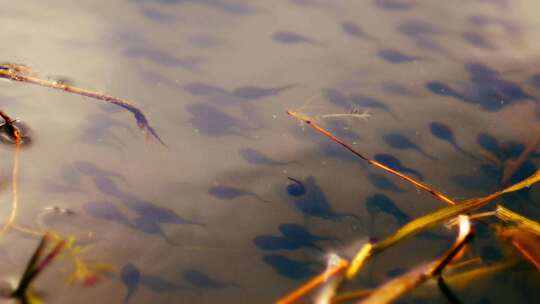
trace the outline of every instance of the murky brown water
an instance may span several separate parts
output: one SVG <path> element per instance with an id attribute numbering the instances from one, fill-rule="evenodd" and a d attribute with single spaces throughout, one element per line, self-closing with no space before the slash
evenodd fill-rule
<path id="1" fill-rule="evenodd" d="M 315 116 L 368 111 L 371 119 L 319 118 L 367 155 L 394 156 L 415 176 L 458 199 L 487 193 L 498 188 L 498 173 L 489 160 L 518 152 L 515 142 L 525 144 L 535 136 L 538 117 L 535 101 L 540 92 L 538 68 L 539 24 L 535 1 L 458 1 L 451 3 L 404 1 L 282 0 L 277 1 L 183 0 L 129 1 L 1 1 L 2 61 L 29 64 L 39 76 L 70 80 L 75 85 L 133 100 L 146 114 L 169 148 L 144 140 L 130 114 L 85 98 L 27 84 L 1 82 L 1 109 L 26 122 L 32 130 L 33 145 L 21 151 L 20 206 L 16 222 L 32 227 L 36 220 L 89 244 L 85 258 L 115 264 L 120 272 L 94 287 L 65 286 L 65 279 L 71 268 L 68 258 L 54 264 L 34 286 L 46 294 L 47 303 L 216 303 L 266 303 L 278 298 L 323 268 L 326 251 L 352 255 L 362 240 L 389 235 L 402 222 L 442 206 L 440 202 L 381 172 L 368 167 L 284 114 L 291 107 Z M 391 270 L 404 269 L 440 254 L 452 241 L 452 232 L 443 229 L 434 231 L 449 237 L 437 239 L 415 238 L 382 255 L 368 269 L 358 285 L 374 286 L 390 276 Z M 535 302 L 538 276 L 507 272 L 454 292 L 467 303 Z M 2 237 L 2 276 L 18 277 L 38 240 L 12 230 Z M 1 218 L 8 218 L 11 200 L 9 183 L 13 149 L 6 146 L 3 151 Z M 504 202 L 532 218 L 539 217 L 538 189 Z M 326 240 L 283 243 L 286 224 L 297 224 Z M 372 214 L 365 202 L 379 193 L 393 200 L 397 208 Z M 432 121 L 450 127 L 455 143 L 442 140 L 429 130 Z M 473 252 L 501 251 L 494 239 L 479 238 Z M 74 210 L 76 216 L 39 215 L 44 208 L 55 205 Z M 295 184 L 287 176 L 302 182 L 311 197 L 291 196 Z M 438 290 L 431 289 L 423 299 L 443 302 Z M 533 157 L 529 169 L 539 162 Z"/>

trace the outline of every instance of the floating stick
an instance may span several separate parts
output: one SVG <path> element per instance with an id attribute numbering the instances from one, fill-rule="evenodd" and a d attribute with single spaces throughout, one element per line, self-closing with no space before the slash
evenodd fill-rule
<path id="1" fill-rule="evenodd" d="M 382 169 L 409 182 L 418 188 L 427 192 L 431 194 L 441 200 L 451 205 L 457 204 L 456 202 L 450 198 L 438 191 L 422 183 L 407 175 L 393 169 L 375 160 L 370 159 L 362 154 L 358 152 L 342 140 L 333 135 L 333 134 L 319 125 L 310 118 L 304 114 L 288 110 L 286 113 L 291 116 L 304 123 L 310 126 L 315 130 L 329 138 L 333 141 L 339 144 L 351 152 L 358 157 L 370 164 L 374 166 Z"/>
<path id="2" fill-rule="evenodd" d="M 96 92 L 66 84 L 65 82 L 55 81 L 50 81 L 35 77 L 29 75 L 31 70 L 29 67 L 23 65 L 13 64 L 0 64 L 0 78 L 3 78 L 15 81 L 34 84 L 55 89 L 92 98 L 103 101 L 107 103 L 114 104 L 132 113 L 139 128 L 144 132 L 151 135 L 163 145 L 166 147 L 166 145 L 162 140 L 154 129 L 149 123 L 143 112 L 135 106 L 130 101 L 102 93 Z"/>

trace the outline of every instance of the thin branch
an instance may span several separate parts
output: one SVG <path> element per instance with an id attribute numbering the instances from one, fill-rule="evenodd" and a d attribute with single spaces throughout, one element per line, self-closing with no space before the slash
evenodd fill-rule
<path id="1" fill-rule="evenodd" d="M 298 112 L 290 111 L 285 112 L 291 116 L 304 123 L 310 126 L 315 130 L 329 138 L 333 141 L 339 144 L 351 152 L 358 157 L 370 164 L 386 171 L 405 180 L 418 188 L 427 192 L 450 205 L 454 205 L 457 203 L 447 196 L 436 190 L 419 181 L 418 181 L 411 177 L 393 169 L 375 160 L 370 159 L 362 154 L 353 149 L 353 148 L 342 140 L 333 135 L 331 132 L 325 129 L 319 125 L 308 116 Z"/>
<path id="2" fill-rule="evenodd" d="M 152 136 L 164 146 L 167 146 L 162 140 L 154 129 L 149 123 L 143 112 L 135 106 L 130 101 L 102 93 L 96 92 L 66 84 L 65 82 L 51 81 L 35 77 L 29 75 L 30 69 L 26 66 L 14 64 L 0 64 L 0 78 L 3 78 L 15 81 L 39 85 L 40 86 L 61 90 L 67 92 L 84 96 L 119 106 L 132 113 L 139 128 L 144 132 Z"/>

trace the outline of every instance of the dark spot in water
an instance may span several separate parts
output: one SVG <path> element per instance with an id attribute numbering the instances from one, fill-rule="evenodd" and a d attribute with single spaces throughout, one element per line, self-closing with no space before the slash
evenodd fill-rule
<path id="1" fill-rule="evenodd" d="M 493 246 L 485 246 L 481 248 L 480 255 L 482 259 L 482 260 L 488 263 L 491 262 L 496 262 L 501 260 L 505 257 L 504 256 L 499 249 Z"/>
<path id="2" fill-rule="evenodd" d="M 406 36 L 417 46 L 421 48 L 426 49 L 433 51 L 444 51 L 443 47 L 434 39 L 434 36 L 438 36 L 442 34 L 442 31 L 434 25 L 424 21 L 414 20 L 409 20 L 402 23 L 397 27 L 398 31 Z"/>
<path id="3" fill-rule="evenodd" d="M 202 60 L 198 57 L 188 57 L 180 58 L 158 50 L 146 48 L 138 47 L 132 47 L 124 50 L 123 54 L 129 58 L 138 59 L 144 59 L 156 64 L 172 68 L 183 68 L 192 71 L 197 71 Z"/>
<path id="4" fill-rule="evenodd" d="M 120 275 L 121 280 L 124 285 L 126 289 L 126 294 L 123 301 L 124 304 L 128 304 L 130 300 L 133 296 L 137 290 L 140 282 L 141 274 L 139 270 L 134 264 L 128 263 L 122 267 Z"/>
<path id="5" fill-rule="evenodd" d="M 88 202 L 83 205 L 83 210 L 91 216 L 98 219 L 110 221 L 123 225 L 131 227 L 131 223 L 125 214 L 117 207 L 113 203 L 106 201 L 98 201 L 94 202 Z"/>
<path id="6" fill-rule="evenodd" d="M 323 250 L 318 246 L 309 241 L 297 239 L 292 239 L 285 237 L 281 237 L 269 235 L 262 235 L 256 236 L 253 240 L 254 244 L 259 248 L 266 251 L 287 250 L 296 250 L 304 247 L 318 250 L 319 251 Z"/>
<path id="7" fill-rule="evenodd" d="M 185 287 L 166 280 L 161 278 L 157 276 L 147 275 L 142 275 L 140 284 L 148 289 L 158 293 L 169 293 L 176 292 L 185 288 Z"/>
<path id="8" fill-rule="evenodd" d="M 107 146 L 119 149 L 123 147 L 124 140 L 122 138 L 123 133 L 128 133 L 131 135 L 135 135 L 135 133 L 130 125 L 118 119 L 115 119 L 102 113 L 89 115 L 87 118 L 87 124 L 81 131 L 79 139 L 85 143 L 97 146 Z"/>
<path id="9" fill-rule="evenodd" d="M 189 269 L 191 270 L 185 270 L 182 274 L 183 278 L 190 284 L 195 287 L 199 288 L 208 289 L 221 289 L 229 287 L 239 287 L 239 285 L 235 283 L 229 282 L 220 281 L 216 279 L 211 278 L 206 274 L 199 271 Z"/>
<path id="10" fill-rule="evenodd" d="M 529 83 L 533 86 L 538 89 L 540 89 L 540 74 L 535 74 L 529 78 Z"/>
<path id="11" fill-rule="evenodd" d="M 147 234 L 154 235 L 158 235 L 162 237 L 166 242 L 172 245 L 176 245 L 169 238 L 165 233 L 159 223 L 155 221 L 150 217 L 142 216 L 134 219 L 132 226 L 135 229 Z"/>
<path id="12" fill-rule="evenodd" d="M 245 133 L 251 129 L 245 124 L 245 123 L 218 109 L 212 105 L 202 103 L 197 103 L 186 106 L 186 109 L 192 116 L 189 121 L 198 132 L 211 137 L 218 137 L 234 135 L 246 137 Z"/>
<path id="13" fill-rule="evenodd" d="M 381 84 L 381 88 L 384 92 L 389 93 L 395 95 L 407 96 L 410 97 L 415 95 L 414 92 L 409 89 L 405 86 L 401 84 L 394 82 L 389 81 L 391 82 L 384 82 Z"/>
<path id="14" fill-rule="evenodd" d="M 400 276 L 406 273 L 407 271 L 405 269 L 401 268 L 397 268 L 390 270 L 386 272 L 387 277 L 392 278 Z"/>
<path id="15" fill-rule="evenodd" d="M 124 177 L 120 174 L 114 171 L 101 169 L 92 163 L 87 161 L 80 160 L 72 162 L 71 166 L 79 172 L 86 175 L 93 177 L 113 177 L 122 181 L 126 181 Z"/>
<path id="16" fill-rule="evenodd" d="M 299 180 L 294 178 L 288 177 L 287 177 L 290 181 L 287 186 L 286 189 L 288 194 L 294 197 L 298 197 L 306 194 L 307 191 L 303 183 Z"/>
<path id="17" fill-rule="evenodd" d="M 175 18 L 173 15 L 167 14 L 155 9 L 145 7 L 141 9 L 141 11 L 144 17 L 154 22 L 165 24 L 175 20 Z"/>
<path id="18" fill-rule="evenodd" d="M 428 154 L 422 149 L 417 145 L 412 142 L 409 138 L 404 135 L 396 133 L 391 133 L 383 136 L 384 142 L 393 148 L 403 150 L 411 149 L 416 151 L 427 158 L 433 160 L 437 159 L 433 156 Z"/>
<path id="19" fill-rule="evenodd" d="M 237 97 L 247 99 L 255 99 L 273 96 L 279 94 L 284 91 L 294 87 L 294 85 L 286 85 L 288 86 L 275 87 L 263 88 L 265 87 L 248 86 L 240 87 L 233 90 L 232 94 Z"/>
<path id="20" fill-rule="evenodd" d="M 197 96 L 218 95 L 222 94 L 226 94 L 227 92 L 225 89 L 215 86 L 203 83 L 198 82 L 195 82 L 184 85 L 183 88 L 192 95 Z"/>
<path id="21" fill-rule="evenodd" d="M 100 192 L 118 197 L 122 197 L 123 193 L 121 192 L 116 184 L 116 182 L 107 176 L 102 175 L 98 175 L 94 177 L 94 183 Z"/>
<path id="22" fill-rule="evenodd" d="M 122 198 L 122 202 L 129 208 L 138 214 L 146 220 L 157 223 L 163 224 L 167 223 L 172 224 L 188 225 L 205 226 L 205 225 L 199 222 L 188 220 L 180 216 L 174 211 L 168 208 L 160 207 L 152 203 L 124 194 Z"/>
<path id="23" fill-rule="evenodd" d="M 462 35 L 462 36 L 465 41 L 471 45 L 474 46 L 478 48 L 489 50 L 495 49 L 495 48 L 485 37 L 478 33 L 472 32 L 467 32 Z"/>
<path id="24" fill-rule="evenodd" d="M 332 240 L 336 240 L 332 238 L 318 236 L 311 233 L 303 226 L 296 224 L 285 224 L 287 223 L 279 225 L 279 230 L 283 235 L 289 239 L 294 240 L 299 240 L 308 242 L 327 241 Z"/>
<path id="25" fill-rule="evenodd" d="M 273 34 L 272 34 L 271 38 L 275 41 L 279 43 L 286 44 L 308 44 L 316 46 L 320 46 L 322 44 L 312 39 L 302 35 L 293 32 L 285 31 L 280 31 Z"/>
<path id="26" fill-rule="evenodd" d="M 251 164 L 258 165 L 273 166 L 286 165 L 290 163 L 288 162 L 282 162 L 274 160 L 260 152 L 254 149 L 248 148 L 243 148 L 239 150 L 239 152 L 240 156 L 246 161 Z"/>
<path id="27" fill-rule="evenodd" d="M 509 105 L 526 100 L 534 100 L 534 98 L 521 89 L 517 83 L 502 79 L 498 72 L 482 64 L 472 63 L 465 66 L 470 76 L 470 81 L 461 92 L 451 88 L 449 86 L 436 81 L 428 83 L 428 87 L 432 92 L 437 93 L 437 91 L 431 89 L 437 85 L 443 89 L 441 95 L 451 96 L 465 102 L 479 105 L 483 109 L 489 111 L 497 111 Z"/>
<path id="28" fill-rule="evenodd" d="M 415 6 L 417 5 L 416 1 L 412 0 L 373 0 L 373 3 L 378 7 L 385 10 L 392 11 L 404 11 L 409 10 Z"/>
<path id="29" fill-rule="evenodd" d="M 176 224 L 206 226 L 203 224 L 198 222 L 185 219 L 177 214 L 176 212 L 168 208 L 160 207 L 151 202 L 142 200 L 122 191 L 116 186 L 115 182 L 108 178 L 100 175 L 94 178 L 94 182 L 99 191 L 105 194 L 108 194 L 117 197 L 127 207 L 139 215 L 138 228 L 142 228 L 155 229 L 153 228 L 154 223 L 159 224 Z"/>
<path id="30" fill-rule="evenodd" d="M 458 145 L 456 141 L 453 133 L 449 126 L 439 122 L 431 122 L 430 125 L 430 130 L 433 135 L 439 139 L 447 142 L 453 146 L 455 150 L 465 155 L 474 159 L 476 159 L 476 157 L 468 152 L 464 150 Z"/>
<path id="31" fill-rule="evenodd" d="M 500 151 L 500 147 L 499 142 L 496 138 L 489 134 L 485 133 L 480 133 L 477 138 L 478 143 L 485 151 L 489 152 L 493 155 L 499 159 L 502 159 L 502 155 Z"/>
<path id="32" fill-rule="evenodd" d="M 246 15 L 254 12 L 255 8 L 249 4 L 245 2 L 240 1 L 220 0 L 198 0 L 194 1 L 190 0 L 135 0 L 138 1 L 148 1 L 157 2 L 163 4 L 175 4 L 192 3 L 198 5 L 205 6 L 219 11 L 225 13 L 236 15 Z"/>
<path id="33" fill-rule="evenodd" d="M 353 104 L 358 106 L 383 110 L 385 112 L 389 113 L 393 118 L 398 119 L 398 118 L 391 108 L 388 106 L 383 102 L 379 100 L 365 95 L 359 94 L 351 94 L 350 99 Z"/>
<path id="34" fill-rule="evenodd" d="M 272 255 L 266 255 L 262 258 L 263 262 L 273 268 L 275 272 L 281 276 L 291 279 L 296 280 L 308 278 L 314 276 L 317 272 L 310 267 L 317 264 L 312 262 L 304 262 L 293 260 L 285 256 L 281 255 L 274 254 Z"/>
<path id="35" fill-rule="evenodd" d="M 406 224 L 407 222 L 411 220 L 411 217 L 403 212 L 390 198 L 385 195 L 381 194 L 376 194 L 367 198 L 365 205 L 368 212 L 371 216 L 373 221 L 375 216 L 380 213 L 383 213 L 388 215 L 395 219 L 399 226 Z"/>
<path id="36" fill-rule="evenodd" d="M 363 39 L 367 40 L 371 40 L 374 38 L 372 38 L 357 24 L 351 21 L 345 21 L 341 23 L 341 28 L 343 32 L 355 38 Z"/>
<path id="37" fill-rule="evenodd" d="M 412 62 L 417 61 L 421 58 L 420 57 L 416 57 L 410 56 L 399 51 L 394 49 L 382 49 L 377 52 L 378 57 L 385 61 L 389 63 L 395 64 Z"/>
<path id="38" fill-rule="evenodd" d="M 219 199 L 226 200 L 231 200 L 239 198 L 245 196 L 249 196 L 254 198 L 261 202 L 268 202 L 255 193 L 237 188 L 229 186 L 212 186 L 208 191 L 209 194 Z"/>
<path id="39" fill-rule="evenodd" d="M 357 215 L 348 213 L 338 213 L 334 211 L 321 188 L 316 183 L 314 177 L 310 176 L 306 180 L 304 184 L 306 191 L 305 195 L 296 196 L 294 203 L 298 210 L 306 216 L 315 217 L 332 220 L 337 220 L 346 217 L 351 217 L 360 220 Z"/>
<path id="40" fill-rule="evenodd" d="M 437 81 L 431 81 L 426 84 L 426 88 L 433 93 L 438 95 L 452 97 L 459 99 L 465 102 L 469 102 L 469 100 L 464 96 L 460 93 L 453 89 L 448 85 L 444 83 Z"/>
<path id="41" fill-rule="evenodd" d="M 326 100 L 332 103 L 337 106 L 341 107 L 347 110 L 349 110 L 352 108 L 352 104 L 349 97 L 338 90 L 336 89 L 329 88 L 323 90 L 323 95 Z"/>
<path id="42" fill-rule="evenodd" d="M 395 185 L 392 181 L 385 176 L 376 173 L 372 173 L 367 176 L 372 185 L 380 190 L 387 191 L 400 192 L 404 192 L 404 190 Z"/>
<path id="43" fill-rule="evenodd" d="M 422 181 L 424 179 L 422 174 L 418 171 L 408 167 L 404 166 L 399 159 L 389 154 L 375 154 L 374 159 L 383 164 L 397 171 L 407 174 L 412 174 L 420 180 Z"/>

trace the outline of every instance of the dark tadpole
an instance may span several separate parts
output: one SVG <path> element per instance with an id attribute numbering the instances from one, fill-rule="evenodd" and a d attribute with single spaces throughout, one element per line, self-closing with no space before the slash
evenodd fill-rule
<path id="1" fill-rule="evenodd" d="M 171 293 L 176 292 L 185 288 L 185 287 L 161 278 L 157 276 L 147 275 L 143 275 L 140 280 L 140 284 L 146 288 L 154 292 L 159 293 Z"/>
<path id="2" fill-rule="evenodd" d="M 190 225 L 200 226 L 204 227 L 205 224 L 196 221 L 188 220 L 178 215 L 174 210 L 167 208 L 157 206 L 153 203 L 136 198 L 125 195 L 122 200 L 124 204 L 142 217 L 142 218 L 147 219 L 152 222 L 163 224 L 167 223 L 171 224 Z"/>
<path id="3" fill-rule="evenodd" d="M 407 222 L 411 220 L 411 217 L 402 211 L 390 198 L 385 195 L 381 194 L 376 194 L 367 198 L 365 205 L 368 212 L 371 216 L 373 221 L 375 216 L 380 213 L 383 213 L 388 215 L 395 219 L 399 226 L 406 224 Z"/>
<path id="4" fill-rule="evenodd" d="M 217 95 L 226 94 L 227 92 L 225 89 L 215 86 L 203 83 L 198 82 L 195 82 L 184 85 L 183 88 L 185 90 L 192 95 L 196 96 L 200 96 Z"/>
<path id="5" fill-rule="evenodd" d="M 137 290 L 141 279 L 141 274 L 139 270 L 134 264 L 128 263 L 122 267 L 120 275 L 121 280 L 124 285 L 126 289 L 126 293 L 123 303 L 128 304 L 130 300 L 133 296 Z"/>
<path id="6" fill-rule="evenodd" d="M 432 81 L 427 83 L 426 84 L 426 88 L 431 92 L 438 95 L 456 98 L 464 102 L 470 103 L 472 102 L 466 98 L 463 94 L 453 89 L 448 85 L 444 83 L 437 81 Z"/>
<path id="7" fill-rule="evenodd" d="M 427 88 L 434 93 L 445 96 L 450 96 L 467 103 L 475 104 L 479 106 L 484 110 L 493 112 L 498 111 L 509 105 L 527 100 L 535 100 L 535 98 L 527 93 L 516 83 L 508 80 L 502 79 L 501 75 L 496 71 L 480 63 L 471 63 L 465 65 L 465 69 L 469 74 L 470 81 L 465 85 L 463 90 L 460 91 L 453 89 L 448 85 L 438 81 L 431 81 L 426 84 Z"/>
<path id="8" fill-rule="evenodd" d="M 433 135 L 439 139 L 445 141 L 449 143 L 459 152 L 465 155 L 474 159 L 476 159 L 476 157 L 470 153 L 466 151 L 459 146 L 456 141 L 453 133 L 449 126 L 439 122 L 431 122 L 430 125 L 430 130 Z"/>
<path id="9" fill-rule="evenodd" d="M 312 266 L 317 265 L 317 263 L 311 262 L 305 262 L 293 260 L 285 256 L 276 254 L 266 255 L 262 258 L 263 262 L 273 268 L 275 272 L 281 276 L 285 277 L 289 279 L 297 280 L 304 279 L 314 276 L 317 272 L 312 269 Z"/>
<path id="10" fill-rule="evenodd" d="M 229 186 L 212 186 L 208 191 L 209 194 L 219 199 L 226 200 L 231 200 L 239 198 L 245 196 L 249 196 L 254 198 L 262 202 L 269 202 L 261 197 L 257 194 L 252 192 Z"/>
<path id="11" fill-rule="evenodd" d="M 425 49 L 432 51 L 446 52 L 440 43 L 434 38 L 443 34 L 443 31 L 433 24 L 424 21 L 416 20 L 408 20 L 398 25 L 397 29 L 400 33 L 404 35 L 414 43 L 417 47 Z"/>
<path id="12" fill-rule="evenodd" d="M 419 146 L 413 143 L 409 138 L 404 135 L 397 133 L 391 133 L 383 136 L 383 141 L 391 147 L 396 149 L 405 150 L 410 149 L 415 150 L 427 158 L 432 160 L 436 160 L 437 158 L 427 153 Z"/>
<path id="13" fill-rule="evenodd" d="M 529 78 L 528 82 L 537 89 L 540 89 L 540 74 L 534 74 Z"/>
<path id="14" fill-rule="evenodd" d="M 100 176 L 101 177 L 113 177 L 125 182 L 127 181 L 121 174 L 110 170 L 101 169 L 92 163 L 91 162 L 79 160 L 72 163 L 72 167 L 76 169 L 79 172 L 86 175 L 94 177 Z"/>
<path id="15" fill-rule="evenodd" d="M 93 178 L 94 183 L 99 191 L 105 194 L 108 194 L 117 197 L 122 197 L 123 193 L 117 186 L 115 181 L 108 177 L 103 175 L 98 175 Z"/>
<path id="16" fill-rule="evenodd" d="M 311 233 L 303 226 L 296 224 L 290 224 L 284 223 L 286 224 L 280 224 L 278 228 L 281 233 L 286 237 L 293 240 L 301 240 L 311 242 L 324 241 L 328 241 L 335 240 L 334 238 L 324 237 L 318 236 Z"/>
<path id="17" fill-rule="evenodd" d="M 317 250 L 322 252 L 322 249 L 320 247 L 309 241 L 297 239 L 291 239 L 287 237 L 282 237 L 270 235 L 258 235 L 253 240 L 254 244 L 259 248 L 266 251 L 287 250 L 296 250 L 304 247 Z"/>
<path id="18" fill-rule="evenodd" d="M 208 275 L 197 270 L 190 269 L 186 270 L 182 273 L 183 278 L 190 284 L 195 287 L 199 288 L 208 289 L 221 289 L 229 287 L 240 287 L 237 283 L 221 281 L 212 278 L 208 276 Z"/>
<path id="19" fill-rule="evenodd" d="M 378 7 L 384 10 L 393 11 L 404 11 L 409 10 L 416 6 L 417 4 L 415 0 L 373 0 L 373 3 Z"/>
<path id="20" fill-rule="evenodd" d="M 477 137 L 477 141 L 480 146 L 486 151 L 491 153 L 493 155 L 499 159 L 502 159 L 503 157 L 500 147 L 499 141 L 493 136 L 491 134 L 485 133 L 480 133 Z"/>
<path id="21" fill-rule="evenodd" d="M 406 190 L 401 189 L 385 176 L 380 174 L 374 173 L 370 173 L 372 174 L 368 174 L 368 178 L 372 185 L 380 190 L 386 191 L 399 192 L 403 192 Z"/>
<path id="22" fill-rule="evenodd" d="M 249 137 L 245 134 L 252 130 L 244 122 L 224 112 L 219 110 L 213 105 L 201 103 L 197 103 L 186 106 L 186 109 L 192 116 L 189 121 L 195 129 L 198 132 L 210 137 L 218 137 L 235 135 L 243 137 Z"/>
<path id="23" fill-rule="evenodd" d="M 388 106 L 383 102 L 379 100 L 365 95 L 359 94 L 351 94 L 350 97 L 351 102 L 355 105 L 362 107 L 378 109 L 382 110 L 390 114 L 393 118 L 398 119 L 398 118 L 391 108 Z"/>
<path id="24" fill-rule="evenodd" d="M 485 37 L 478 33 L 472 32 L 467 32 L 462 35 L 462 36 L 465 41 L 471 45 L 482 49 L 491 50 L 495 49 L 495 48 L 492 43 L 489 42 Z"/>
<path id="25" fill-rule="evenodd" d="M 319 46 L 323 45 L 321 43 L 314 40 L 305 36 L 293 32 L 287 31 L 279 31 L 272 34 L 271 37 L 273 40 L 279 43 L 286 44 L 309 44 L 315 46 Z"/>
<path id="26" fill-rule="evenodd" d="M 479 105 L 483 109 L 487 111 L 497 111 L 509 105 L 526 100 L 534 101 L 536 99 L 524 91 L 517 83 L 503 79 L 500 73 L 480 63 L 471 63 L 464 66 L 470 76 L 470 80 L 464 93 L 468 98 L 472 102 Z"/>
<path id="27" fill-rule="evenodd" d="M 298 197 L 306 194 L 307 191 L 303 183 L 299 180 L 291 177 L 287 177 L 291 182 L 287 185 L 286 190 L 288 194 L 294 197 Z"/>
<path id="28" fill-rule="evenodd" d="M 154 235 L 158 235 L 162 237 L 169 245 L 178 246 L 178 244 L 174 243 L 165 233 L 162 228 L 160 224 L 151 218 L 142 216 L 137 218 L 133 220 L 132 228 L 147 234 Z"/>
<path id="29" fill-rule="evenodd" d="M 245 99 L 256 99 L 273 96 L 277 95 L 284 91 L 294 87 L 294 85 L 285 85 L 287 86 L 273 87 L 268 87 L 266 88 L 262 87 L 250 86 L 245 86 L 236 88 L 231 92 L 234 96 Z"/>
<path id="30" fill-rule="evenodd" d="M 373 38 L 369 35 L 357 24 L 351 21 L 345 21 L 341 23 L 341 28 L 343 32 L 353 37 L 358 39 L 369 40 L 373 40 Z"/>
<path id="31" fill-rule="evenodd" d="M 383 164 L 397 171 L 404 173 L 412 174 L 420 180 L 424 180 L 424 178 L 422 174 L 418 171 L 414 169 L 404 166 L 399 159 L 389 154 L 384 154 L 380 153 L 382 154 L 375 154 L 374 159 Z"/>
<path id="32" fill-rule="evenodd" d="M 282 162 L 274 160 L 260 152 L 254 149 L 248 148 L 240 148 L 239 151 L 240 156 L 246 161 L 251 164 L 257 165 L 274 166 L 288 165 L 291 162 Z"/>
<path id="33" fill-rule="evenodd" d="M 180 58 L 168 53 L 155 49 L 140 47 L 132 47 L 124 50 L 123 54 L 129 58 L 138 59 L 144 59 L 156 64 L 166 67 L 173 67 L 183 68 L 187 70 L 194 71 L 198 70 L 199 65 L 203 61 L 198 57 L 188 57 Z"/>
<path id="34" fill-rule="evenodd" d="M 403 53 L 403 52 L 393 49 L 382 49 L 377 52 L 378 57 L 385 61 L 389 63 L 396 64 L 413 62 L 417 61 L 421 59 L 420 57 L 411 56 Z"/>
<path id="35" fill-rule="evenodd" d="M 110 221 L 127 226 L 132 226 L 128 218 L 120 209 L 110 202 L 106 201 L 97 201 L 95 202 L 88 202 L 83 205 L 83 210 L 93 217 L 99 219 Z"/>
<path id="36" fill-rule="evenodd" d="M 361 220 L 357 215 L 350 213 L 339 213 L 334 210 L 333 209 L 330 204 L 321 188 L 317 185 L 314 177 L 311 176 L 306 179 L 305 185 L 306 193 L 301 196 L 296 196 L 294 203 L 298 210 L 307 216 L 315 217 L 332 220 L 338 220 L 344 217 L 351 217 L 359 221 Z"/>

